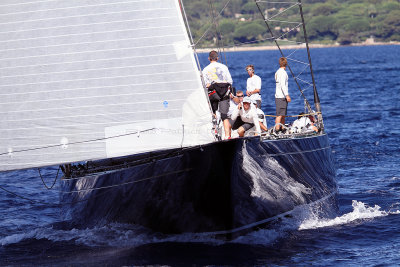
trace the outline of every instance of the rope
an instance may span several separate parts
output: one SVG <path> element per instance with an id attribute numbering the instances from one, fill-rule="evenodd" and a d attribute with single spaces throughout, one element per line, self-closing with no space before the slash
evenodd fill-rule
<path id="1" fill-rule="evenodd" d="M 45 182 L 41 174 L 40 169 L 41 168 L 38 168 L 38 172 L 43 184 L 45 187 L 45 188 L 49 190 L 53 188 L 58 178 L 58 175 L 61 167 L 59 165 L 58 171 L 57 169 L 57 174 L 54 180 L 52 185 L 50 186 L 52 187 L 48 187 Z"/>
<path id="2" fill-rule="evenodd" d="M 321 114 L 321 112 L 316 112 L 314 113 L 303 114 L 300 116 L 309 116 L 309 115 L 313 116 L 319 114 Z M 282 117 L 297 117 L 300 115 L 287 115 L 283 116 L 282 114 Z M 278 117 L 278 115 L 263 115 L 266 117 Z"/>

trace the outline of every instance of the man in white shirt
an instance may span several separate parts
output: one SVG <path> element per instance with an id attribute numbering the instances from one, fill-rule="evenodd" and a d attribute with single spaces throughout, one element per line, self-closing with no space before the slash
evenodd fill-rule
<path id="1" fill-rule="evenodd" d="M 258 118 L 260 127 L 262 131 L 266 131 L 268 130 L 267 128 L 267 124 L 265 119 L 265 115 L 263 111 L 259 108 L 256 106 L 258 105 L 253 102 L 254 106 L 255 105 Z"/>
<path id="2" fill-rule="evenodd" d="M 304 115 L 304 113 L 300 113 L 297 120 L 294 121 L 291 127 L 292 131 L 298 133 L 300 133 L 307 130 L 313 130 L 316 132 L 318 132 L 318 128 L 313 124 L 314 119 L 315 118 L 310 115 L 308 116 Z"/>
<path id="3" fill-rule="evenodd" d="M 247 84 L 246 93 L 251 99 L 251 100 L 256 102 L 258 108 L 261 108 L 261 93 L 260 95 L 261 87 L 261 78 L 257 75 L 255 74 L 254 67 L 253 65 L 249 65 L 245 67 L 247 72 L 250 77 L 247 80 Z"/>
<path id="4" fill-rule="evenodd" d="M 275 131 L 278 131 L 282 129 L 282 126 L 278 124 L 285 125 L 285 117 L 287 114 L 287 106 L 291 99 L 288 92 L 288 76 L 286 72 L 287 60 L 282 56 L 279 60 L 280 68 L 276 71 L 275 75 L 276 87 L 275 97 L 276 109 L 276 114 L 277 116 L 275 122 L 276 126 L 275 127 Z"/>
<path id="5" fill-rule="evenodd" d="M 209 54 L 209 58 L 210 64 L 203 69 L 203 76 L 205 84 L 208 89 L 210 101 L 214 115 L 217 109 L 218 109 L 221 115 L 221 118 L 223 122 L 225 134 L 226 139 L 230 137 L 230 126 L 227 115 L 229 110 L 230 102 L 230 88 L 233 82 L 230 73 L 228 69 L 225 65 L 218 62 L 218 53 L 215 51 L 211 51 Z"/>
<path id="6" fill-rule="evenodd" d="M 250 129 L 255 126 L 256 130 L 255 136 L 261 133 L 261 131 L 258 117 L 257 112 L 255 106 L 250 103 L 252 103 L 251 98 L 247 96 L 243 98 L 243 102 L 238 104 L 238 108 L 233 111 L 232 116 L 232 120 L 235 121 L 240 118 L 241 120 L 240 125 L 238 125 L 238 127 L 237 131 L 240 137 L 243 137 L 246 131 Z"/>
<path id="7" fill-rule="evenodd" d="M 236 95 L 231 94 L 230 97 L 230 104 L 228 114 L 228 118 L 231 118 L 232 114 L 235 109 L 237 109 L 237 105 L 243 100 L 244 96 L 244 95 L 243 91 L 239 90 L 237 90 Z"/>

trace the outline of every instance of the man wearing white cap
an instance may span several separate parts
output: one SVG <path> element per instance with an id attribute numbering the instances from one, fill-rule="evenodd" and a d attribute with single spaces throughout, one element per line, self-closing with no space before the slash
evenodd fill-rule
<path id="1" fill-rule="evenodd" d="M 255 135 L 257 135 L 261 133 L 258 116 L 257 113 L 255 106 L 251 104 L 252 102 L 251 98 L 247 96 L 243 98 L 243 102 L 238 104 L 238 108 L 233 111 L 232 116 L 232 121 L 235 121 L 239 116 L 241 120 L 241 121 L 237 127 L 238 127 L 237 131 L 240 137 L 244 136 L 245 132 L 253 127 L 255 127 L 256 131 Z"/>

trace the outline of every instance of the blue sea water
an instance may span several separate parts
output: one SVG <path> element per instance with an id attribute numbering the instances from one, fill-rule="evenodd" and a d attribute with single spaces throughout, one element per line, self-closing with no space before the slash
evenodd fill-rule
<path id="1" fill-rule="evenodd" d="M 136 226 L 116 224 L 85 229 L 70 229 L 62 227 L 57 184 L 55 190 L 45 189 L 36 170 L 20 171 L 0 174 L 0 186 L 20 196 L 39 201 L 32 203 L 0 189 L 0 265 L 15 266 L 42 265 L 46 266 L 83 265 L 88 266 L 159 265 L 185 266 L 189 265 L 292 266 L 398 266 L 400 260 L 400 78 L 400 46 L 382 46 L 320 48 L 311 50 L 316 82 L 319 92 L 326 130 L 329 136 L 336 162 L 339 191 L 338 196 L 340 212 L 335 219 L 318 218 L 318 210 L 312 210 L 286 221 L 279 228 L 259 230 L 229 242 L 190 235 L 177 235 L 165 236 L 149 232 Z M 254 63 L 257 74 L 262 78 L 263 111 L 267 114 L 274 114 L 274 73 L 277 68 L 278 51 L 227 52 L 226 58 L 233 77 L 236 89 L 244 89 L 247 77 L 245 66 Z M 294 83 L 289 80 L 292 102 L 289 106 L 289 114 L 297 114 L 302 110 L 303 102 Z M 49 186 L 56 175 L 56 167 L 41 170 Z M 292 62 L 294 70 L 302 72 L 302 66 L 295 63 L 304 59 L 304 55 Z M 312 103 L 312 88 L 306 88 L 305 93 Z M 207 63 L 207 55 L 201 53 L 200 58 L 203 65 Z M 286 55 L 295 51 L 283 50 Z M 268 119 L 269 127 L 273 124 L 272 119 Z"/>

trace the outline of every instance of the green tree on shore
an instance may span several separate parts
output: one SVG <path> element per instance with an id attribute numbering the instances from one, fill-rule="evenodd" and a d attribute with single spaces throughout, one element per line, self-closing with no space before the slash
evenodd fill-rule
<path id="1" fill-rule="evenodd" d="M 364 41 L 372 36 L 376 41 L 400 41 L 400 3 L 396 0 L 330 0 L 326 1 L 318 0 L 303 0 L 303 10 L 310 42 L 319 43 L 336 43 L 347 44 Z M 227 6 L 223 9 L 227 2 L 220 0 L 182 0 L 185 8 L 194 38 L 200 46 L 211 46 L 216 44 L 218 38 L 224 38 L 224 45 L 232 46 L 245 43 L 249 45 L 266 44 L 265 40 L 270 37 L 254 0 L 231 0 Z M 298 6 L 290 7 L 297 4 L 297 0 L 287 0 L 285 4 L 258 2 L 264 16 L 268 18 L 278 14 L 277 20 L 298 21 Z M 274 35 L 290 40 L 299 40 L 302 34 L 300 28 L 292 29 L 293 25 L 271 21 L 270 24 Z M 283 19 L 279 17 L 281 11 L 287 9 L 287 17 Z M 211 17 L 221 13 L 215 21 Z M 215 34 L 215 28 L 219 34 Z M 213 7 L 213 12 L 209 7 Z"/>

